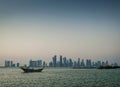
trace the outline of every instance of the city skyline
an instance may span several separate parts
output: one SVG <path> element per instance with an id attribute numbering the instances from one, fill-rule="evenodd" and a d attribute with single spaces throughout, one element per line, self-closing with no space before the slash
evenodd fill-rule
<path id="1" fill-rule="evenodd" d="M 82 66 L 86 66 L 87 65 L 87 61 L 92 63 L 90 63 L 91 66 L 93 62 L 97 64 L 98 62 L 100 66 L 100 62 L 102 64 L 103 61 L 105 65 L 105 62 L 107 62 L 107 65 L 114 65 L 115 64 L 120 65 L 119 61 L 106 60 L 106 58 L 96 58 L 96 60 L 93 60 L 93 58 L 87 57 L 83 58 L 79 57 L 76 58 L 68 57 L 61 55 L 57 56 L 59 55 L 55 55 L 51 57 L 49 61 L 44 60 L 44 58 L 35 58 L 37 59 L 33 58 L 28 58 L 30 59 L 26 58 L 29 59 L 27 61 L 21 60 L 15 59 L 17 60 L 10 59 L 12 58 L 8 58 L 3 61 L 2 62 L 4 63 L 0 64 L 0 66 L 5 66 L 3 65 L 7 66 L 9 65 L 11 68 L 11 66 L 15 67 L 18 62 L 20 66 L 31 66 L 32 63 L 29 62 L 33 62 L 33 65 L 37 66 L 38 63 L 40 65 L 38 66 L 43 66 L 43 62 L 45 66 L 46 65 L 52 67 L 63 67 L 64 64 L 67 63 L 67 64 L 71 62 L 73 64 L 71 66 L 75 64 L 76 63 L 77 64 L 79 60 L 79 65 Z M 68 67 L 69 66 L 64 66 L 64 67 Z M 7 65 L 6 64 L 6 62 L 8 62 Z M 13 62 L 14 61 L 14 64 Z"/>
<path id="2" fill-rule="evenodd" d="M 71 57 L 75 60 L 79 57 L 84 59 L 85 58 L 90 58 L 93 60 L 105 60 L 114 61 L 120 64 L 120 16 L 119 18 L 120 12 L 120 1 L 118 0 L 16 0 L 1 0 L 0 3 L 0 65 L 4 63 L 3 62 L 6 58 L 17 61 L 23 61 L 23 63 L 31 59 L 35 59 L 35 60 L 40 58 L 46 61 L 50 61 L 52 56 L 55 54 L 58 55 L 67 55 L 65 56 L 69 58 Z"/>
<path id="3" fill-rule="evenodd" d="M 97 60 L 97 61 L 86 58 L 88 59 L 85 59 L 77 58 L 77 60 L 71 59 L 73 58 L 68 58 L 61 55 L 59 56 L 55 55 L 50 59 L 52 60 L 48 62 L 47 60 L 47 62 L 42 60 L 43 59 L 33 60 L 31 59 L 27 62 L 29 63 L 26 63 L 23 65 L 19 62 L 15 63 L 15 62 L 12 61 L 14 60 L 5 60 L 4 62 L 4 66 L 7 67 L 19 67 L 24 66 L 31 67 L 72 67 L 87 68 L 96 68 L 102 66 L 119 66 L 118 63 L 114 62 L 111 63 L 107 60 Z"/>

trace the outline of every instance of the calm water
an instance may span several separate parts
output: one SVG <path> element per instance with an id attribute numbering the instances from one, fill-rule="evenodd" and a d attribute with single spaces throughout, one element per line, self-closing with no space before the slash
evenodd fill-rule
<path id="1" fill-rule="evenodd" d="M 23 73 L 23 71 L 19 69 L 0 68 L 0 87 L 120 87 L 120 69 L 103 70 L 91 69 L 45 69 L 40 73 Z"/>

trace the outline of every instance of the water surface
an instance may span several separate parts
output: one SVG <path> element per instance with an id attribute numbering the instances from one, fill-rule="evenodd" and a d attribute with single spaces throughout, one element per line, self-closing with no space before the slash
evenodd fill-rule
<path id="1" fill-rule="evenodd" d="M 24 72 L 20 69 L 10 68 L 0 68 L 0 87 L 120 87 L 120 69 L 101 70 L 95 69 L 45 69 L 41 72 L 35 73 L 22 73 Z"/>

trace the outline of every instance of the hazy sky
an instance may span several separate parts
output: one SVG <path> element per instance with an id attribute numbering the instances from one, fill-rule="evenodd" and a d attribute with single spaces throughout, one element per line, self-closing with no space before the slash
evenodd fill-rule
<path id="1" fill-rule="evenodd" d="M 22 61 L 27 61 L 27 63 L 29 59 L 40 59 L 48 61 L 50 61 L 52 56 L 56 54 L 57 55 L 63 55 L 69 58 L 77 59 L 78 57 L 83 58 L 87 58 L 100 60 L 107 59 L 111 61 L 115 61 L 120 62 L 120 0 L 0 0 L 0 61 L 4 61 L 4 59 L 10 59 Z"/>

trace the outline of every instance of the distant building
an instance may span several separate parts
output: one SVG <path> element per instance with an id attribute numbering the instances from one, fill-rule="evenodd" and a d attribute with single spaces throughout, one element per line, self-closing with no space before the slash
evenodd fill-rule
<path id="1" fill-rule="evenodd" d="M 52 67 L 53 63 L 51 62 L 49 62 L 49 67 Z"/>
<path id="2" fill-rule="evenodd" d="M 74 67 L 77 67 L 77 63 L 78 62 L 74 61 Z"/>
<path id="3" fill-rule="evenodd" d="M 12 64 L 12 67 L 16 67 L 15 64 Z"/>
<path id="4" fill-rule="evenodd" d="M 5 60 L 5 67 L 12 67 L 13 65 L 13 61 L 7 60 Z"/>
<path id="5" fill-rule="evenodd" d="M 91 66 L 94 67 L 96 67 L 95 62 L 93 61 Z"/>
<path id="6" fill-rule="evenodd" d="M 67 60 L 65 56 L 63 59 L 63 66 L 66 67 L 67 67 Z"/>
<path id="7" fill-rule="evenodd" d="M 96 68 L 97 67 L 98 67 L 102 65 L 101 61 L 98 61 L 97 64 Z"/>
<path id="8" fill-rule="evenodd" d="M 44 60 L 43 63 L 43 67 L 47 66 Z"/>
<path id="9" fill-rule="evenodd" d="M 13 61 L 10 61 L 10 67 L 13 67 Z"/>
<path id="10" fill-rule="evenodd" d="M 81 67 L 85 67 L 84 59 L 82 59 L 81 63 Z"/>
<path id="11" fill-rule="evenodd" d="M 73 63 L 71 57 L 69 60 L 69 67 L 73 67 Z"/>
<path id="12" fill-rule="evenodd" d="M 80 67 L 80 58 L 78 58 L 77 67 Z"/>
<path id="13" fill-rule="evenodd" d="M 60 67 L 62 67 L 62 55 L 60 55 Z"/>
<path id="14" fill-rule="evenodd" d="M 57 61 L 56 55 L 52 58 L 53 60 L 53 67 L 54 67 L 58 66 L 56 65 Z"/>
<path id="15" fill-rule="evenodd" d="M 105 66 L 105 62 L 102 62 L 102 66 Z"/>
<path id="16" fill-rule="evenodd" d="M 37 67 L 41 67 L 42 65 L 42 60 L 35 61 L 37 62 Z"/>
<path id="17" fill-rule="evenodd" d="M 3 66 L 8 67 L 19 67 L 20 64 L 18 63 L 14 64 L 16 63 L 12 63 L 14 62 L 10 60 L 5 60 L 5 65 Z"/>
<path id="18" fill-rule="evenodd" d="M 20 63 L 17 63 L 16 66 L 19 67 L 20 67 Z"/>
<path id="19" fill-rule="evenodd" d="M 38 60 L 36 61 L 30 60 L 29 62 L 29 66 L 32 67 L 41 67 L 42 65 L 42 60 Z"/>
<path id="20" fill-rule="evenodd" d="M 86 67 L 91 67 L 92 63 L 91 65 L 91 59 L 87 59 L 86 62 Z"/>
<path id="21" fill-rule="evenodd" d="M 118 64 L 116 63 L 114 63 L 110 65 L 114 66 L 118 66 Z"/>
<path id="22" fill-rule="evenodd" d="M 107 60 L 105 65 L 108 66 L 109 65 L 108 62 Z"/>

